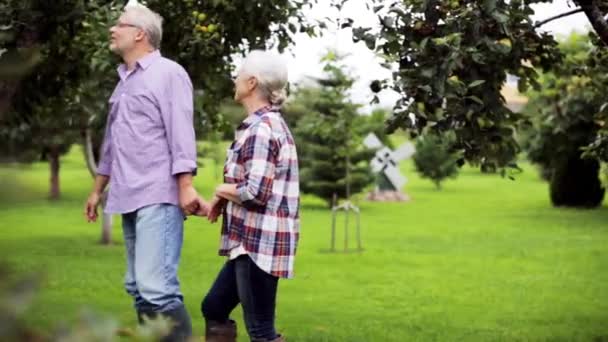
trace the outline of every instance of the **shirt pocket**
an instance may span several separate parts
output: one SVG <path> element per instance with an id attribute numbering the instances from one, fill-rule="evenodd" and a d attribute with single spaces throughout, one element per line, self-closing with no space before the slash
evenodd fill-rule
<path id="1" fill-rule="evenodd" d="M 230 179 L 237 182 L 241 180 L 243 176 L 242 175 L 242 166 L 238 164 L 239 148 L 236 143 L 237 142 L 233 142 L 227 150 L 226 153 L 226 159 L 224 165 L 224 175 L 225 179 Z"/>
<path id="2" fill-rule="evenodd" d="M 127 93 L 122 93 L 123 98 L 122 101 L 124 101 L 130 116 L 129 120 L 131 120 L 139 126 L 144 134 L 149 132 L 150 129 L 158 129 L 163 127 L 163 125 L 160 113 L 160 108 L 158 104 L 154 99 L 150 91 L 143 89 L 138 89 Z"/>

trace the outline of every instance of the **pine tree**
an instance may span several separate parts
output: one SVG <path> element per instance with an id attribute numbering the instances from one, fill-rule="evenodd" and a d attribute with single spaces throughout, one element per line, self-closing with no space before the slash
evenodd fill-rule
<path id="1" fill-rule="evenodd" d="M 324 78 L 318 80 L 319 87 L 300 89 L 290 108 L 308 108 L 307 114 L 299 116 L 294 132 L 300 160 L 300 183 L 302 192 L 318 195 L 330 205 L 334 194 L 339 198 L 349 198 L 351 194 L 360 192 L 374 181 L 374 177 L 368 163 L 374 152 L 363 147 L 362 141 L 368 127 L 367 118 L 358 114 L 359 106 L 348 99 L 347 92 L 355 81 L 346 75 L 340 63 L 340 57 L 331 52 L 322 60 L 326 63 L 324 68 L 325 74 Z M 290 117 L 288 107 L 286 117 Z"/>

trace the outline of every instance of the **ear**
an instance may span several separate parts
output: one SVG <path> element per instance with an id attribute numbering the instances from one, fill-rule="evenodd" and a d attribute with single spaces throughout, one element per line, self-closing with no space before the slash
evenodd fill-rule
<path id="1" fill-rule="evenodd" d="M 144 31 L 145 30 L 139 29 L 135 37 L 135 41 L 143 41 L 146 35 Z"/>
<path id="2" fill-rule="evenodd" d="M 249 91 L 253 91 L 257 86 L 258 84 L 258 79 L 252 76 L 247 79 L 247 86 Z"/>

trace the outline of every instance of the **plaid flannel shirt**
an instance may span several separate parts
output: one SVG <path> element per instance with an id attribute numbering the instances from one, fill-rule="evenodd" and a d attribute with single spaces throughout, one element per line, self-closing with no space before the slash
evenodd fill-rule
<path id="1" fill-rule="evenodd" d="M 241 245 L 259 268 L 272 275 L 285 278 L 293 278 L 294 259 L 299 237 L 299 186 L 298 163 L 295 144 L 292 135 L 276 107 L 266 107 L 259 110 L 253 115 L 248 116 L 237 129 L 235 139 L 229 148 L 224 168 L 224 183 L 237 184 L 237 191 L 243 205 L 229 202 L 224 212 L 219 255 L 228 256 L 231 249 Z"/>

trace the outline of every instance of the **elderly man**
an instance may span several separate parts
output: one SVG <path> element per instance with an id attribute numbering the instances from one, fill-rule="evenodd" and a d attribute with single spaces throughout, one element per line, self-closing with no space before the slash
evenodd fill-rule
<path id="1" fill-rule="evenodd" d="M 205 214 L 208 206 L 193 188 L 192 179 L 196 172 L 196 151 L 193 114 L 192 84 L 185 70 L 178 64 L 161 56 L 159 51 L 162 35 L 162 17 L 147 8 L 139 5 L 127 7 L 110 31 L 111 35 L 110 49 L 121 57 L 124 62 L 118 69 L 120 79 L 109 101 L 110 108 L 100 160 L 94 187 L 86 203 L 85 214 L 89 222 L 96 221 L 99 199 L 107 184 L 111 184 L 105 211 L 122 215 L 124 237 L 127 255 L 126 290 L 133 298 L 140 323 L 144 322 L 143 317 L 160 314 L 173 320 L 176 324 L 165 341 L 185 341 L 191 334 L 190 317 L 185 309 L 177 274 L 183 239 L 183 223 L 186 214 Z"/>

